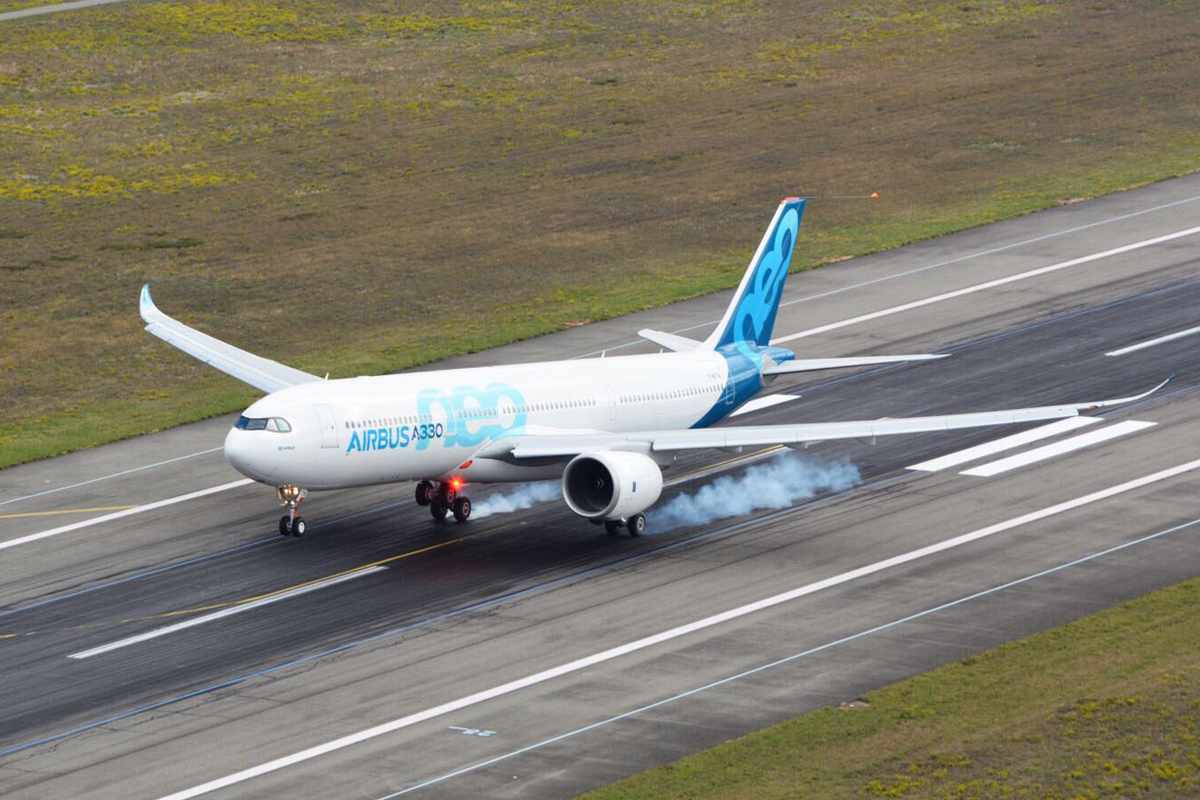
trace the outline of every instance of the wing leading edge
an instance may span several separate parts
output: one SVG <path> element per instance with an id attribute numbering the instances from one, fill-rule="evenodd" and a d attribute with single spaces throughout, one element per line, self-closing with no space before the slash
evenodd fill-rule
<path id="1" fill-rule="evenodd" d="M 572 456 L 592 449 L 627 449 L 665 452 L 693 449 L 747 447 L 774 445 L 798 445 L 820 441 L 931 432 L 1059 419 L 1140 400 L 1156 392 L 1169 382 L 1169 378 L 1150 390 L 1133 396 L 1095 402 L 948 415 L 788 425 L 753 426 L 637 432 L 622 434 L 593 433 L 536 435 L 514 437 L 497 442 L 487 449 L 492 458 L 503 454 L 512 459 Z"/>
<path id="2" fill-rule="evenodd" d="M 146 323 L 145 330 L 175 347 L 221 371 L 263 391 L 269 393 L 291 386 L 321 380 L 316 376 L 253 354 L 209 336 L 181 323 L 160 311 L 153 302 L 148 285 L 142 287 L 139 308 L 141 316 Z"/>

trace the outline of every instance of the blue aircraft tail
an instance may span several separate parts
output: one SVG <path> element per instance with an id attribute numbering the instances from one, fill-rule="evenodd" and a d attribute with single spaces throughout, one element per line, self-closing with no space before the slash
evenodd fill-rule
<path id="1" fill-rule="evenodd" d="M 769 344 L 806 201 L 802 198 L 788 197 L 781 202 L 734 296 L 721 321 L 705 342 L 705 346 L 714 349 L 741 341 L 749 342 L 761 346 Z"/>

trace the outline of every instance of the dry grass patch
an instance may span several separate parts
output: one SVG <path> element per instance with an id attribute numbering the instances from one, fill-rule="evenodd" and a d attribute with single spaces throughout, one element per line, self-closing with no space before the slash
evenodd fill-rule
<path id="1" fill-rule="evenodd" d="M 0 230 L 23 234 L 0 239 L 0 328 L 4 333 L 0 406 L 16 410 L 0 423 L 0 466 L 226 409 L 247 393 L 140 332 L 136 317 L 137 288 L 150 280 L 162 308 L 219 335 L 315 372 L 339 375 L 391 370 L 725 287 L 735 282 L 778 196 L 883 192 L 880 202 L 814 201 L 798 255 L 798 269 L 1189 171 L 1200 165 L 1200 19 L 1186 3 L 981 0 L 960 3 L 743 0 L 584 3 L 558 0 L 391 4 L 376 0 L 210 0 L 203 2 L 138 2 L 3 24 L 0 47 Z M 133 428 L 106 411 L 145 388 L 167 396 Z"/>

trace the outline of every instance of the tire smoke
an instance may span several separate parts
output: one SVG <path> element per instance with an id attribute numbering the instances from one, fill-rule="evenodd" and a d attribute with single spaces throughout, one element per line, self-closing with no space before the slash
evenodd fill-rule
<path id="1" fill-rule="evenodd" d="M 472 519 L 480 519 L 494 514 L 505 513 L 527 509 L 538 503 L 550 501 L 560 497 L 560 485 L 558 481 L 549 480 L 525 484 L 508 491 L 493 494 L 474 504 L 471 515 Z"/>
<path id="2" fill-rule="evenodd" d="M 677 495 L 648 514 L 654 532 L 664 532 L 680 527 L 701 525 L 720 519 L 743 515 L 759 509 L 777 509 L 789 507 L 797 501 L 809 499 L 820 493 L 842 491 L 862 482 L 858 468 L 847 461 L 821 462 L 787 452 L 767 462 L 751 466 L 740 474 L 723 476 L 693 492 Z"/>

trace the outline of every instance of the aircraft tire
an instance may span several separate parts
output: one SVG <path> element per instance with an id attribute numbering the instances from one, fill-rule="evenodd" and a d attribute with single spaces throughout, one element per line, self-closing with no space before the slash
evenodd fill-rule
<path id="1" fill-rule="evenodd" d="M 643 535 L 646 529 L 646 517 L 642 514 L 635 514 L 626 521 L 626 526 L 629 532 L 630 536 L 635 538 Z"/>
<path id="2" fill-rule="evenodd" d="M 307 530 L 307 525 L 305 520 L 301 517 L 296 517 L 292 523 L 291 528 L 291 535 L 298 538 L 304 536 Z"/>
<path id="3" fill-rule="evenodd" d="M 621 523 L 616 520 L 605 520 L 603 524 L 608 535 L 611 536 L 616 536 L 621 527 Z"/>
<path id="4" fill-rule="evenodd" d="M 417 483 L 415 490 L 415 500 L 418 506 L 428 506 L 433 498 L 434 492 L 434 488 L 431 482 L 427 481 L 421 481 Z"/>
<path id="5" fill-rule="evenodd" d="M 282 515 L 279 521 L 279 533 L 283 536 L 288 536 L 291 534 L 290 527 L 290 521 L 288 515 Z"/>
<path id="6" fill-rule="evenodd" d="M 434 498 L 429 505 L 431 516 L 436 522 L 440 522 L 444 521 L 448 512 L 447 506 L 438 498 Z"/>
<path id="7" fill-rule="evenodd" d="M 453 502 L 452 509 L 455 520 L 460 523 L 464 522 L 470 517 L 472 509 L 471 501 L 466 496 L 459 496 Z"/>

